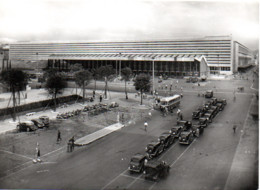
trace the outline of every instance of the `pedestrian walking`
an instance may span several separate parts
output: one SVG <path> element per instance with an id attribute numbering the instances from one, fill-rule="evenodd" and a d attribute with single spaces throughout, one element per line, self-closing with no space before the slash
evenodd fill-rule
<path id="1" fill-rule="evenodd" d="M 144 126 L 146 132 L 147 130 L 148 124 L 146 120 L 144 123 Z"/>
<path id="2" fill-rule="evenodd" d="M 61 135 L 60 129 L 59 131 L 58 129 L 57 138 L 57 143 L 58 143 L 62 140 Z"/>
<path id="3" fill-rule="evenodd" d="M 236 129 L 237 127 L 234 123 L 233 128 L 233 132 L 236 133 Z"/>
<path id="4" fill-rule="evenodd" d="M 102 95 L 100 93 L 100 102 L 102 102 Z"/>
<path id="5" fill-rule="evenodd" d="M 95 98 L 95 91 L 93 89 L 93 98 Z"/>
<path id="6" fill-rule="evenodd" d="M 75 141 L 74 136 L 70 139 L 71 143 L 71 153 L 74 149 L 74 147 L 75 143 L 74 145 Z"/>

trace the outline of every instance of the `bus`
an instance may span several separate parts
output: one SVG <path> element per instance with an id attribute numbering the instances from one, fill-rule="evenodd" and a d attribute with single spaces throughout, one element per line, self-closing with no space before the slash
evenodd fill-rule
<path id="1" fill-rule="evenodd" d="M 169 112 L 170 111 L 172 112 L 174 108 L 180 105 L 181 96 L 179 95 L 173 95 L 175 96 L 166 97 L 161 99 L 160 102 L 160 110 L 162 111 L 166 110 L 164 109 L 167 108 Z"/>

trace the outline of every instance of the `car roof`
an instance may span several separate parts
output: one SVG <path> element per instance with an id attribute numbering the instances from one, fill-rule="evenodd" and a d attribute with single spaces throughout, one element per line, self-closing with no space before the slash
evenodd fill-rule
<path id="1" fill-rule="evenodd" d="M 148 146 L 150 145 L 154 145 L 154 146 L 160 143 L 161 142 L 155 141 L 153 141 L 149 143 Z"/>
<path id="2" fill-rule="evenodd" d="M 184 131 L 180 134 L 185 135 L 187 135 L 191 133 L 191 131 Z"/>
<path id="3" fill-rule="evenodd" d="M 208 90 L 205 92 L 213 92 L 213 90 Z"/>
<path id="4" fill-rule="evenodd" d="M 19 122 L 22 123 L 29 124 L 33 125 L 35 124 L 31 121 L 21 121 L 23 122 Z"/>
<path id="5" fill-rule="evenodd" d="M 161 134 L 160 137 L 166 137 L 171 135 L 171 133 L 169 132 L 165 132 Z"/>
<path id="6" fill-rule="evenodd" d="M 147 162 L 146 167 L 148 167 L 155 168 L 161 164 L 161 162 L 159 162 L 161 161 L 151 160 Z"/>
<path id="7" fill-rule="evenodd" d="M 138 153 L 133 156 L 131 157 L 134 158 L 139 159 L 140 160 L 144 158 L 145 156 L 146 158 L 146 156 L 139 153 Z"/>

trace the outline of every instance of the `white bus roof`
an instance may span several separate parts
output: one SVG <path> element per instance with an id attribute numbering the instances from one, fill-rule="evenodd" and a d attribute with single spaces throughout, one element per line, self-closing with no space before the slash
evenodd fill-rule
<path id="1" fill-rule="evenodd" d="M 173 95 L 175 96 L 166 97 L 161 99 L 161 101 L 167 101 L 167 102 L 173 99 L 179 98 L 181 96 L 179 95 Z"/>

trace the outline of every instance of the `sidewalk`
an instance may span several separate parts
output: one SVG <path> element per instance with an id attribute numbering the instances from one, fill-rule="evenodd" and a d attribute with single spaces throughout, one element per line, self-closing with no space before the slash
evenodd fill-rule
<path id="1" fill-rule="evenodd" d="M 258 185 L 258 166 L 259 168 L 258 161 L 258 137 L 259 131 L 258 126 L 258 122 L 253 120 L 250 114 L 253 108 L 252 106 L 256 103 L 257 99 L 253 99 L 251 103 L 250 109 L 248 113 L 247 118 L 245 122 L 244 127 L 241 131 L 242 133 L 240 139 L 233 161 L 228 178 L 226 182 L 224 190 L 238 190 L 257 189 Z"/>

